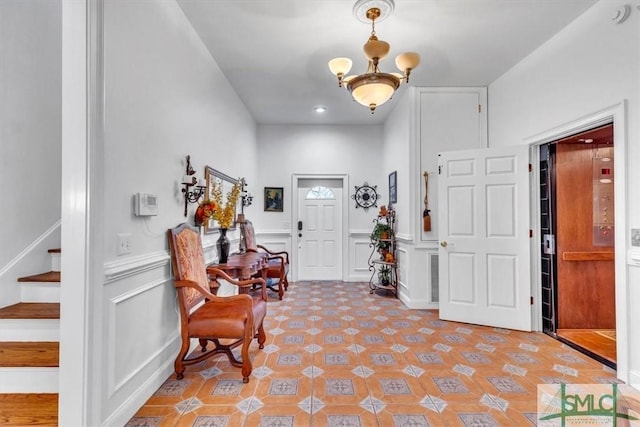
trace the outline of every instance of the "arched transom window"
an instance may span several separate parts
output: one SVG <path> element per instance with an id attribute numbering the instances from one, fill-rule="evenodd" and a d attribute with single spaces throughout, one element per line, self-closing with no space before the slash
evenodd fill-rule
<path id="1" fill-rule="evenodd" d="M 305 198 L 308 200 L 334 200 L 335 196 L 333 192 L 330 188 L 323 186 L 315 186 L 310 188 L 307 193 Z"/>

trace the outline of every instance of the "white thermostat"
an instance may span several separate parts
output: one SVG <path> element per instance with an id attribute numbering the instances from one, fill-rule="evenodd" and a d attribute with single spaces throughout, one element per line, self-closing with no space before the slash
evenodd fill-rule
<path id="1" fill-rule="evenodd" d="M 153 216 L 158 215 L 157 195 L 148 193 L 136 193 L 135 197 L 134 206 L 134 212 L 136 216 Z"/>

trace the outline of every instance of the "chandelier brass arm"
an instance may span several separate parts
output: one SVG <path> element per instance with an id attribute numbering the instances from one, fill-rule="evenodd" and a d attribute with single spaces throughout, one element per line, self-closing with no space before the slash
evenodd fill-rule
<path id="1" fill-rule="evenodd" d="M 337 57 L 328 62 L 330 70 L 338 78 L 338 87 L 345 87 L 350 93 L 355 101 L 369 108 L 372 114 L 378 106 L 383 104 L 390 99 L 403 81 L 409 83 L 410 72 L 420 64 L 420 55 L 414 52 L 406 52 L 397 56 L 395 62 L 397 67 L 404 74 L 396 73 L 385 73 L 380 71 L 379 62 L 385 58 L 390 49 L 389 43 L 378 39 L 375 29 L 375 21 L 381 18 L 383 10 L 390 12 L 394 7 L 393 0 L 358 0 L 354 8 L 354 15 L 370 3 L 372 7 L 366 9 L 365 18 L 371 21 L 371 35 L 363 47 L 363 51 L 368 59 L 367 71 L 359 75 L 347 75 L 352 66 L 352 59 L 344 57 Z"/>

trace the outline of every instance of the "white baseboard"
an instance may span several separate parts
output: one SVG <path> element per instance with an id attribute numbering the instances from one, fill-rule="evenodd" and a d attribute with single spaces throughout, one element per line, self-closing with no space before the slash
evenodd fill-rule
<path id="1" fill-rule="evenodd" d="M 166 361 L 162 367 L 154 372 L 135 392 L 131 394 L 129 398 L 113 411 L 107 420 L 102 424 L 102 427 L 117 427 L 124 426 L 146 402 L 162 385 L 173 372 L 173 359 Z"/>
<path id="2" fill-rule="evenodd" d="M 629 385 L 640 391 L 640 371 L 630 371 L 629 374 Z"/>
<path id="3" fill-rule="evenodd" d="M 398 296 L 399 294 L 399 299 L 403 302 L 406 307 L 410 309 L 424 309 L 422 310 L 431 309 L 438 309 L 438 304 L 432 302 L 428 300 L 411 300 L 407 297 L 405 293 L 400 290 Z"/>
<path id="4" fill-rule="evenodd" d="M 59 368 L 55 367 L 47 368 L 32 368 L 28 367 L 14 368 L 4 367 L 0 369 L 0 393 L 58 393 L 59 389 Z"/>

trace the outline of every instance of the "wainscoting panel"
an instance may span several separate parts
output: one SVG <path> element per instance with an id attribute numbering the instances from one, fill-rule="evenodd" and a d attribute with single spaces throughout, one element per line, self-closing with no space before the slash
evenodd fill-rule
<path id="1" fill-rule="evenodd" d="M 172 372 L 173 361 L 179 349 L 179 317 L 169 260 L 169 252 L 161 251 L 115 261 L 105 264 L 105 279 L 102 295 L 102 327 L 107 339 L 97 344 L 96 351 L 101 352 L 106 360 L 105 369 L 103 373 L 103 409 L 112 415 L 105 425 L 118 425 L 121 418 L 130 417 L 132 411 L 151 396 Z"/>
<path id="2" fill-rule="evenodd" d="M 179 320 L 172 281 L 162 279 L 145 285 L 111 300 L 109 306 L 108 314 L 109 322 L 109 341 L 113 344 L 109 349 L 109 396 L 118 391 L 121 387 L 132 379 L 141 369 L 167 350 L 167 346 L 173 346 L 173 340 L 179 336 L 177 328 Z"/>
<path id="3" fill-rule="evenodd" d="M 349 261 L 348 278 L 345 280 L 352 282 L 368 282 L 371 276 L 371 272 L 369 269 L 368 261 L 372 251 L 372 247 L 370 246 L 370 230 L 357 230 L 349 232 Z"/>

